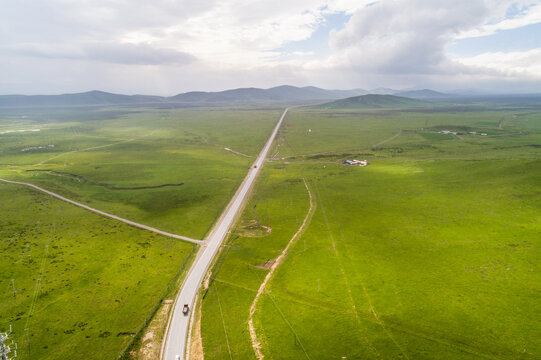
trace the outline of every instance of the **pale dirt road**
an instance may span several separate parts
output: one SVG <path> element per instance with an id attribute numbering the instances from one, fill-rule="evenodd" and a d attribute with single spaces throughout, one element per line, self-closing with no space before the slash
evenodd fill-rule
<path id="1" fill-rule="evenodd" d="M 309 222 L 315 210 L 315 206 L 312 194 L 305 179 L 303 181 L 308 193 L 310 206 L 302 224 L 290 240 L 284 249 L 276 259 L 272 265 L 269 271 L 261 284 L 251 305 L 249 313 L 248 327 L 255 356 L 259 360 L 263 360 L 264 356 L 261 350 L 261 343 L 258 339 L 253 322 L 253 316 L 256 310 L 256 307 L 259 299 L 265 290 L 267 284 L 272 277 L 278 267 L 283 261 L 291 246 L 304 230 Z"/>
<path id="2" fill-rule="evenodd" d="M 162 359 L 169 360 L 185 359 L 190 325 L 191 312 L 203 279 L 218 251 L 230 228 L 242 210 L 242 206 L 249 195 L 256 178 L 262 167 L 276 135 L 289 108 L 284 111 L 269 138 L 234 196 L 205 241 L 207 242 L 201 249 L 188 274 L 177 297 L 165 340 L 162 353 Z M 182 312 L 183 304 L 189 304 L 190 311 L 186 316 Z"/>
<path id="3" fill-rule="evenodd" d="M 119 221 L 138 228 L 153 232 L 158 234 L 177 239 L 186 241 L 197 244 L 201 244 L 205 243 L 201 240 L 198 240 L 183 236 L 167 232 L 142 224 L 131 221 L 96 209 L 88 206 L 69 199 L 62 196 L 53 192 L 47 190 L 35 185 L 29 183 L 6 180 L 0 178 L 0 181 L 7 183 L 25 186 L 29 187 L 42 192 L 66 202 L 85 209 L 100 215 L 106 217 Z"/>
<path id="4" fill-rule="evenodd" d="M 224 147 L 224 150 L 231 152 L 237 155 L 249 158 L 253 158 L 253 156 L 242 153 L 231 149 L 226 147 Z"/>

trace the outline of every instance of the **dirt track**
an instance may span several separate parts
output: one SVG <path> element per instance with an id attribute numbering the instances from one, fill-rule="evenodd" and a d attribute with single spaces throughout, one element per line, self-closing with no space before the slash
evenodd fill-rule
<path id="1" fill-rule="evenodd" d="M 135 138 L 128 139 L 113 143 L 104 145 L 91 147 L 77 150 L 74 150 L 58 154 L 33 165 L 34 166 L 39 166 L 51 160 L 55 159 L 64 155 L 92 150 L 100 149 L 128 142 L 139 140 L 145 137 L 151 136 L 157 130 L 153 130 L 153 131 L 145 135 Z"/>
<path id="2" fill-rule="evenodd" d="M 162 235 L 198 244 L 204 243 L 203 241 L 194 239 L 187 237 L 167 232 L 142 224 L 138 223 L 104 212 L 74 201 L 52 192 L 44 189 L 40 187 L 29 183 L 19 182 L 2 179 L 0 177 L 0 181 L 7 183 L 19 185 L 26 186 L 45 193 L 49 195 L 57 198 L 61 200 L 90 211 L 100 215 L 106 217 L 122 222 L 135 227 L 156 233 Z"/>
<path id="3" fill-rule="evenodd" d="M 258 360 L 261 360 L 265 357 L 261 351 L 261 343 L 257 338 L 257 334 L 253 322 L 253 318 L 259 298 L 264 291 L 267 284 L 273 275 L 278 266 L 281 264 L 287 254 L 289 249 L 291 246 L 303 231 L 311 218 L 315 209 L 315 207 L 312 194 L 305 180 L 303 178 L 304 184 L 309 194 L 310 207 L 300 227 L 290 240 L 284 249 L 271 266 L 269 272 L 260 286 L 250 308 L 248 324 L 249 331 L 254 352 Z"/>
<path id="4" fill-rule="evenodd" d="M 248 155 L 231 149 L 226 147 L 225 146 L 224 150 L 231 152 L 237 155 L 249 158 L 253 158 L 253 156 Z"/>

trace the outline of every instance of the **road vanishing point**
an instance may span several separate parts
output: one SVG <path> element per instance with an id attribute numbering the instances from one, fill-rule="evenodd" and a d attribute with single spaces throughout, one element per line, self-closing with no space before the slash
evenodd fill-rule
<path id="1" fill-rule="evenodd" d="M 174 360 L 187 358 L 186 352 L 189 341 L 190 320 L 197 295 L 203 279 L 235 220 L 239 215 L 268 154 L 276 135 L 287 113 L 290 108 L 286 108 L 280 118 L 267 141 L 239 188 L 211 231 L 200 250 L 185 279 L 175 302 L 166 335 L 162 353 L 162 360 Z M 184 304 L 188 304 L 190 309 L 189 313 L 185 315 L 182 310 Z"/>

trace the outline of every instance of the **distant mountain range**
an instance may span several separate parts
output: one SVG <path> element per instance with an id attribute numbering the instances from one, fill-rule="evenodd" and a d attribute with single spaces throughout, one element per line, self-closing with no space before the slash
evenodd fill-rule
<path id="1" fill-rule="evenodd" d="M 351 97 L 319 105 L 317 105 L 318 108 L 341 109 L 379 108 L 403 108 L 424 107 L 431 106 L 431 103 L 414 99 L 392 95 L 368 94 L 359 96 Z"/>
<path id="2" fill-rule="evenodd" d="M 127 95 L 117 94 L 100 91 L 92 91 L 80 93 L 55 95 L 0 95 L 0 108 L 39 107 L 101 106 L 113 106 L 134 107 L 138 106 L 159 107 L 217 106 L 224 105 L 265 104 L 314 104 L 328 102 L 335 100 L 351 98 L 367 95 L 389 95 L 418 100 L 437 102 L 470 101 L 499 101 L 503 99 L 512 99 L 516 102 L 519 98 L 530 103 L 538 103 L 541 94 L 523 94 L 507 95 L 485 94 L 471 91 L 444 93 L 428 89 L 416 90 L 397 90 L 388 88 L 340 90 L 330 90 L 311 86 L 299 87 L 285 85 L 267 89 L 255 88 L 241 88 L 215 92 L 206 92 L 196 91 L 183 93 L 170 97 L 143 95 Z M 367 101 L 371 98 L 364 98 L 358 101 Z M 382 98 L 377 101 L 386 101 Z"/>
<path id="3" fill-rule="evenodd" d="M 135 95 L 130 96 L 126 95 L 115 94 L 99 91 L 90 91 L 88 92 L 71 94 L 51 95 L 4 95 L 0 96 L 0 106 L 11 106 L 15 107 L 22 106 L 69 106 L 92 105 L 115 105 L 136 104 L 162 102 L 164 98 L 157 96 Z"/>
<path id="4" fill-rule="evenodd" d="M 312 102 L 339 99 L 368 93 L 363 89 L 345 90 L 330 90 L 313 87 L 297 87 L 284 85 L 267 89 L 251 88 L 242 88 L 216 92 L 188 92 L 169 97 L 141 95 L 124 95 L 109 93 L 101 91 L 91 91 L 82 93 L 53 95 L 0 95 L 0 107 L 49 106 L 130 105 L 172 104 L 180 104 L 204 106 L 209 105 L 262 103 L 277 102 L 295 102 L 308 101 Z"/>

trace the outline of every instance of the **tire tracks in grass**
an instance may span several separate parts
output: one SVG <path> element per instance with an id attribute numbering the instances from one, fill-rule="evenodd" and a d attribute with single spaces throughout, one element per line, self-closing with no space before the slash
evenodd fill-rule
<path id="1" fill-rule="evenodd" d="M 361 287 L 369 305 L 371 311 L 375 320 L 365 319 L 365 321 L 369 321 L 381 326 L 386 334 L 395 344 L 404 356 L 408 359 L 410 359 L 402 347 L 394 338 L 388 328 L 413 336 L 434 342 L 451 348 L 457 350 L 484 358 L 493 360 L 498 358 L 492 355 L 484 353 L 473 347 L 464 344 L 461 346 L 451 340 L 431 334 L 422 333 L 413 330 L 407 327 L 394 324 L 387 324 L 379 318 L 366 288 L 363 282 L 361 282 Z M 343 235 L 340 230 L 341 237 L 343 240 Z M 323 211 L 323 204 L 322 209 Z"/>
<path id="2" fill-rule="evenodd" d="M 47 162 L 54 159 L 68 154 L 93 150 L 104 148 L 120 144 L 128 142 L 136 141 L 149 136 L 153 135 L 156 130 L 154 130 L 149 133 L 141 136 L 139 137 L 128 139 L 113 143 L 109 144 L 91 147 L 77 150 L 74 150 L 62 153 L 59 154 L 44 160 L 38 163 L 33 165 L 34 166 L 40 166 Z"/>
<path id="3" fill-rule="evenodd" d="M 364 282 L 361 281 L 360 284 L 364 295 L 367 300 L 370 310 L 373 315 L 375 319 L 377 324 L 381 327 L 387 336 L 397 347 L 405 358 L 409 360 L 409 358 L 404 348 L 398 343 L 389 330 L 386 325 L 379 317 L 374 307 L 371 299 L 365 286 Z M 342 263 L 339 257 L 339 253 L 335 246 L 334 239 L 330 230 L 328 223 L 327 216 L 322 205 L 322 209 L 324 214 L 325 221 L 333 243 L 333 248 L 336 254 L 337 258 L 339 262 L 341 271 L 348 284 L 348 289 L 350 289 L 348 280 Z M 394 138 L 398 136 L 401 132 L 390 138 L 384 141 L 389 141 Z M 340 228 L 340 236 L 344 244 L 344 237 Z"/>
<path id="4" fill-rule="evenodd" d="M 225 321 L 223 314 L 223 311 L 217 288 L 217 284 L 213 287 L 218 303 L 219 306 L 222 323 L 225 336 L 226 342 L 227 347 L 230 360 L 232 360 L 232 355 L 230 345 L 226 328 Z"/>
<path id="5" fill-rule="evenodd" d="M 399 130 L 399 132 L 384 140 L 383 140 L 376 144 L 372 145 L 372 148 L 376 148 L 384 144 L 385 143 L 389 142 L 393 140 L 402 134 L 402 130 Z"/>
<path id="6" fill-rule="evenodd" d="M 383 330 L 388 337 L 397 347 L 404 356 L 405 358 L 409 360 L 409 358 L 403 347 L 399 344 L 388 329 L 384 322 L 380 319 L 376 312 L 371 299 L 365 286 L 361 280 L 361 287 L 366 298 L 370 309 L 377 323 Z M 335 251 L 338 257 L 338 252 L 335 248 Z M 342 263 L 340 266 L 342 271 L 343 271 Z M 343 276 L 346 276 L 345 271 Z M 342 233 L 341 235 L 342 239 L 343 239 Z"/>
<path id="7" fill-rule="evenodd" d="M 333 235 L 330 228 L 328 218 L 324 207 L 321 200 L 321 204 L 320 204 L 323 217 L 331 242 L 332 249 L 335 254 L 336 259 L 339 267 L 340 272 L 343 278 L 346 285 L 347 289 L 348 296 L 356 319 L 361 336 L 370 350 L 377 358 L 381 358 L 381 355 L 374 346 L 368 339 L 365 335 L 361 323 L 361 319 L 357 310 L 354 298 L 351 289 L 350 283 L 346 273 L 345 272 L 339 253 L 336 247 L 336 243 Z M 379 320 L 371 304 L 371 301 L 369 301 L 370 307 L 376 320 L 380 321 Z M 318 197 L 321 198 L 317 185 L 315 186 Z M 390 339 L 396 344 L 398 348 L 402 351 L 400 347 L 393 338 Z M 368 297 L 365 289 L 365 295 Z M 364 290 L 364 283 L 363 288 Z"/>
<path id="8" fill-rule="evenodd" d="M 257 293 L 257 290 L 252 289 L 230 282 L 218 279 L 214 278 L 216 279 L 213 279 L 213 282 L 217 282 L 220 283 L 236 288 L 245 290 L 253 293 Z"/>
<path id="9" fill-rule="evenodd" d="M 308 193 L 310 205 L 307 213 L 301 225 L 297 231 L 293 236 L 272 265 L 269 271 L 261 284 L 251 305 L 249 314 L 248 325 L 253 350 L 258 360 L 261 360 L 265 357 L 261 350 L 261 342 L 258 340 L 256 331 L 253 322 L 253 316 L 256 310 L 257 304 L 261 296 L 266 289 L 266 285 L 270 281 L 278 266 L 282 263 L 288 252 L 291 246 L 304 230 L 311 219 L 315 210 L 315 203 L 311 192 L 305 179 L 303 179 L 304 184 Z M 282 312 L 278 307 L 273 297 L 267 292 L 272 301 L 284 320 L 295 335 L 299 342 L 307 358 L 310 359 L 300 340 L 290 324 L 287 320 Z"/>

